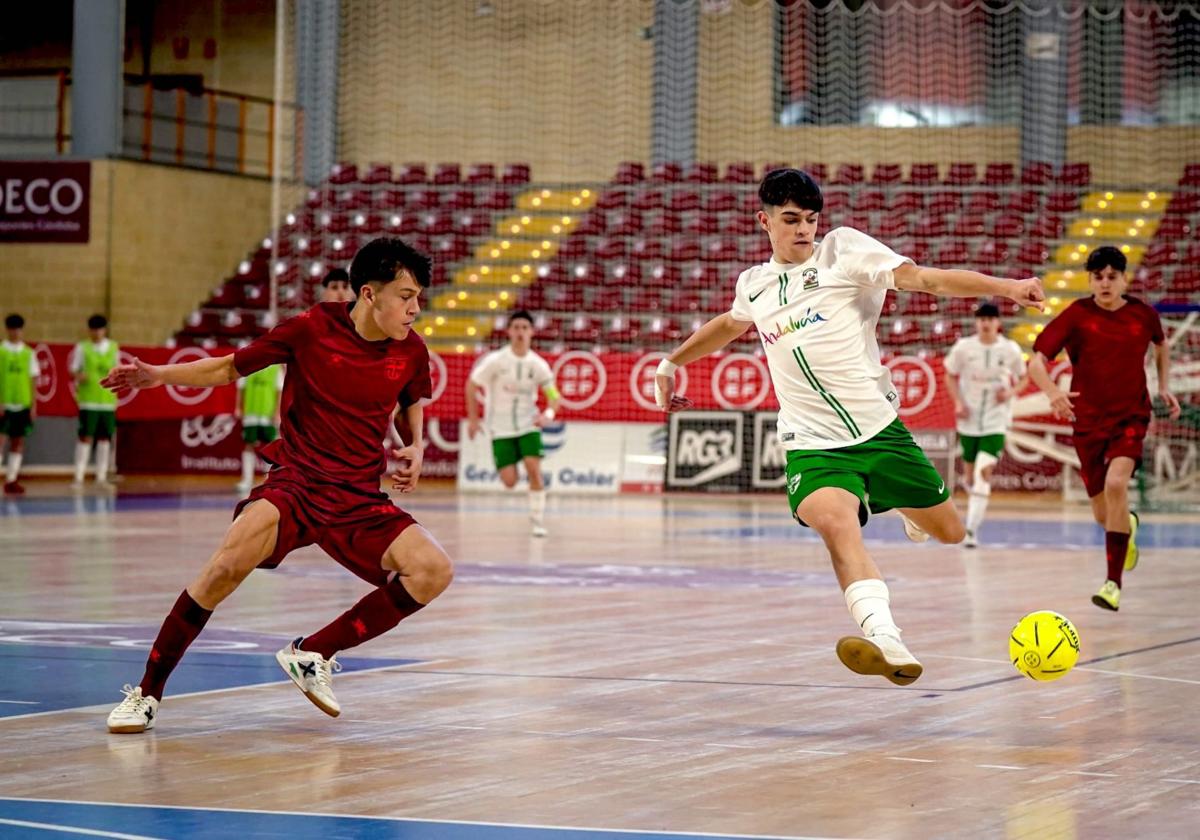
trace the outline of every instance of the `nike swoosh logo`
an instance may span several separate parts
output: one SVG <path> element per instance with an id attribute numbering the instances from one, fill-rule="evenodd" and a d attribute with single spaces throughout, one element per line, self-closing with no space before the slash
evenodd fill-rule
<path id="1" fill-rule="evenodd" d="M 749 302 L 753 302 L 767 290 L 763 289 L 755 294 L 749 296 Z"/>

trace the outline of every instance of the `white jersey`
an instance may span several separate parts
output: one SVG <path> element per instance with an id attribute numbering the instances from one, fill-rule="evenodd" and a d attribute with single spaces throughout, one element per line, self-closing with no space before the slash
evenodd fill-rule
<path id="1" fill-rule="evenodd" d="M 869 440 L 896 419 L 899 402 L 886 367 L 882 364 L 875 334 L 887 290 L 895 288 L 894 269 L 910 261 L 869 236 L 851 228 L 842 227 L 830 231 L 816 247 L 810 260 L 800 265 L 787 265 L 772 261 L 746 270 L 739 277 L 730 314 L 736 320 L 754 322 L 765 349 L 769 371 L 780 408 L 777 428 L 781 445 L 787 450 L 840 448 Z"/>
<path id="2" fill-rule="evenodd" d="M 991 344 L 985 344 L 975 335 L 958 340 L 945 358 L 944 365 L 947 372 L 958 377 L 960 395 L 969 412 L 968 417 L 957 419 L 957 432 L 962 435 L 976 436 L 1004 434 L 1012 424 L 1012 391 L 1017 381 L 1025 375 L 1026 367 L 1019 344 L 1001 335 Z M 1010 391 L 1009 398 L 1001 402 L 996 396 L 1001 390 Z"/>
<path id="3" fill-rule="evenodd" d="M 534 421 L 537 415 L 538 391 L 553 384 L 553 374 L 549 365 L 541 356 L 531 350 L 523 356 L 517 356 L 509 346 L 484 355 L 475 365 L 470 375 L 470 381 L 486 389 L 485 423 L 489 432 L 494 439 L 518 437 L 536 429 Z"/>

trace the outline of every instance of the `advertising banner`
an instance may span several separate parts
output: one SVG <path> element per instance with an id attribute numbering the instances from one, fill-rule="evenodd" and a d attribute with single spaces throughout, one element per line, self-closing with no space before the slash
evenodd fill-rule
<path id="1" fill-rule="evenodd" d="M 91 163 L 84 162 L 36 161 L 32 162 L 0 161 L 0 242 L 45 243 L 87 243 L 90 237 Z"/>
<path id="2" fill-rule="evenodd" d="M 624 430 L 621 424 L 573 422 L 551 424 L 542 430 L 544 453 L 542 468 L 547 489 L 555 493 L 584 494 L 596 493 L 615 494 L 619 488 L 624 445 Z M 466 421 L 462 421 L 460 432 L 460 446 L 458 468 L 458 488 L 467 491 L 498 491 L 504 489 L 494 464 L 491 439 L 482 431 L 471 440 L 466 433 Z M 524 480 L 524 468 L 519 466 L 519 472 Z"/>

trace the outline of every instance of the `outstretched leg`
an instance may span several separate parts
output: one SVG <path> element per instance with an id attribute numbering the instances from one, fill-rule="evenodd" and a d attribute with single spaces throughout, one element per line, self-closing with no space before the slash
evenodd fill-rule
<path id="1" fill-rule="evenodd" d="M 274 551 L 280 512 L 270 501 L 260 499 L 248 505 L 229 527 L 221 544 L 197 576 L 180 595 L 164 621 L 149 653 L 143 678 L 136 688 L 127 688 L 126 698 L 108 717 L 108 727 L 111 732 L 136 733 L 151 728 L 168 678 L 190 645 L 200 633 L 216 606 L 235 590 L 248 574 Z"/>

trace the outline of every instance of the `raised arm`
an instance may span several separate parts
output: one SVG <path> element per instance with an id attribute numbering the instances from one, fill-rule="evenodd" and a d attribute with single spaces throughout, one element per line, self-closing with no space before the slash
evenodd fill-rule
<path id="1" fill-rule="evenodd" d="M 234 354 L 221 355 L 180 364 L 160 365 L 151 365 L 135 358 L 133 363 L 115 366 L 100 383 L 104 387 L 114 391 L 129 389 L 146 389 L 166 385 L 190 387 L 211 387 L 234 383 L 240 376 L 234 365 Z"/>
<path id="2" fill-rule="evenodd" d="M 728 311 L 709 320 L 659 363 L 655 378 L 655 392 L 657 405 L 665 411 L 672 412 L 684 409 L 693 404 L 687 398 L 674 395 L 674 381 L 676 369 L 719 350 L 742 335 L 751 326 L 751 322 L 736 320 Z"/>
<path id="3" fill-rule="evenodd" d="M 996 277 L 969 270 L 955 269 L 942 269 L 906 264 L 894 269 L 895 284 L 897 289 L 930 293 L 941 296 L 954 297 L 1006 297 L 1024 306 L 1043 311 L 1045 300 L 1040 278 L 1017 280 Z"/>

